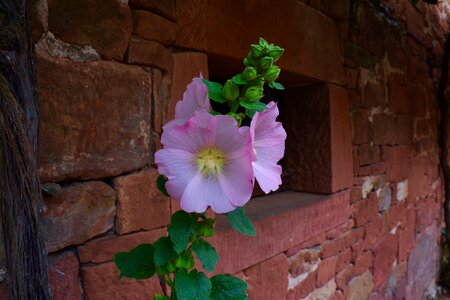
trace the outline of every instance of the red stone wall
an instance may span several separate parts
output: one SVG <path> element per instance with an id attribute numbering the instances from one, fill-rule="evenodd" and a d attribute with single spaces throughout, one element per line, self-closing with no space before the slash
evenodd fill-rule
<path id="1" fill-rule="evenodd" d="M 213 240 L 221 256 L 217 271 L 236 274 L 248 282 L 250 300 L 279 299 L 423 299 L 434 293 L 439 256 L 439 241 L 442 218 L 443 185 L 438 163 L 438 118 L 436 93 L 443 42 L 447 30 L 448 6 L 411 5 L 408 0 L 392 0 L 377 6 L 370 1 L 332 0 L 285 1 L 129 0 L 36 0 L 31 3 L 33 32 L 36 48 L 41 117 L 39 167 L 42 183 L 59 183 L 63 190 L 55 197 L 46 196 L 46 238 L 51 264 L 49 270 L 55 299 L 150 299 L 160 288 L 156 279 L 142 281 L 120 280 L 112 260 L 116 252 L 128 250 L 141 242 L 152 242 L 162 235 L 176 205 L 161 197 L 154 184 L 157 172 L 151 158 L 158 148 L 162 125 L 173 117 L 175 104 L 181 97 L 186 84 L 197 74 L 220 78 L 235 71 L 250 45 L 261 36 L 287 49 L 280 63 L 286 72 L 281 80 L 289 89 L 280 99 L 283 121 L 289 133 L 283 191 L 252 200 L 247 209 L 257 228 L 258 236 L 252 239 L 231 232 L 219 217 L 218 234 Z M 308 116 L 307 130 L 296 130 Z M 302 108 L 312 111 L 301 120 Z"/>

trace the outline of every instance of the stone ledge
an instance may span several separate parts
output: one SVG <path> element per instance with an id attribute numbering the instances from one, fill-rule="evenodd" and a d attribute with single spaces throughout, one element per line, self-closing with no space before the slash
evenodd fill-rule
<path id="1" fill-rule="evenodd" d="M 257 237 L 244 236 L 232 230 L 223 216 L 217 216 L 217 235 L 211 239 L 211 243 L 216 247 L 220 258 L 215 273 L 226 273 L 233 274 L 265 260 L 301 243 L 321 233 L 346 222 L 350 216 L 350 191 L 345 191 L 329 195 L 310 194 L 291 191 L 285 191 L 271 195 L 254 198 L 246 207 L 246 212 L 253 222 L 257 231 Z"/>

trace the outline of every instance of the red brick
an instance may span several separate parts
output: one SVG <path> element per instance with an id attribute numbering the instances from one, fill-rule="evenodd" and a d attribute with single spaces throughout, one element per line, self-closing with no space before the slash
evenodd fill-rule
<path id="1" fill-rule="evenodd" d="M 157 42 L 140 39 L 133 37 L 130 41 L 127 58 L 127 62 L 131 64 L 140 64 L 155 67 L 165 71 L 171 70 L 173 62 L 172 57 L 169 50 Z"/>
<path id="2" fill-rule="evenodd" d="M 156 13 L 157 14 L 175 21 L 176 16 L 175 7 L 175 0 L 129 0 L 129 5 L 133 8 L 143 9 L 151 11 Z"/>
<path id="3" fill-rule="evenodd" d="M 348 101 L 345 89 L 332 85 L 323 84 L 300 88 L 290 89 L 286 97 L 287 101 L 279 108 L 284 116 L 284 123 L 287 133 L 291 138 L 286 141 L 286 171 L 289 175 L 289 184 L 292 189 L 303 191 L 319 193 L 332 193 L 352 186 L 353 174 L 352 168 L 353 164 L 348 115 Z M 297 144 L 304 145 L 301 150 Z M 313 174 L 323 174 L 320 176 L 313 176 Z"/>
<path id="4" fill-rule="evenodd" d="M 370 142 L 372 137 L 371 132 L 371 126 L 369 120 L 369 112 L 365 110 L 357 110 L 351 113 L 351 117 L 352 123 L 351 122 L 352 134 L 352 144 L 365 144 Z"/>
<path id="5" fill-rule="evenodd" d="M 352 278 L 354 273 L 354 266 L 353 264 L 349 264 L 341 271 L 336 275 L 336 282 L 337 286 L 339 289 L 343 289 L 348 286 L 348 284 Z"/>
<path id="6" fill-rule="evenodd" d="M 153 298 L 154 294 L 161 291 L 158 278 L 155 276 L 150 279 L 140 280 L 131 279 L 127 278 L 119 279 L 119 271 L 113 262 L 96 265 L 86 266 L 81 269 L 82 281 L 85 299 L 94 300 L 102 300 L 106 299 L 113 300 L 151 299 Z"/>
<path id="7" fill-rule="evenodd" d="M 325 241 L 327 237 L 325 232 L 323 232 L 318 235 L 312 238 L 305 241 L 298 245 L 287 250 L 286 253 L 287 256 L 291 256 L 295 254 L 299 251 L 303 249 L 310 248 L 320 245 L 323 241 Z"/>
<path id="8" fill-rule="evenodd" d="M 385 146 L 381 149 L 383 149 L 383 153 L 382 157 L 386 165 L 386 172 L 387 180 L 396 182 L 404 180 L 407 176 L 408 168 L 408 160 L 411 152 L 409 146 L 395 146 L 393 147 L 389 146 Z"/>
<path id="9" fill-rule="evenodd" d="M 297 285 L 294 287 L 288 290 L 287 298 L 285 299 L 290 300 L 296 300 L 304 298 L 310 294 L 316 287 L 316 272 L 311 272 L 313 273 L 309 273 L 307 277 Z"/>
<path id="10" fill-rule="evenodd" d="M 48 252 L 53 252 L 68 246 L 73 245 L 81 244 L 93 237 L 104 233 L 112 228 L 116 211 L 115 203 L 116 201 L 116 195 L 113 189 L 105 183 L 97 181 L 92 182 L 76 183 L 66 187 L 55 197 L 45 199 L 46 210 L 43 223 L 44 229 L 45 240 Z"/>
<path id="11" fill-rule="evenodd" d="M 426 119 L 416 119 L 415 122 L 414 131 L 414 135 L 416 139 L 421 138 L 428 137 L 431 133 L 431 128 L 430 121 Z"/>
<path id="12" fill-rule="evenodd" d="M 435 221 L 439 217 L 440 207 L 436 202 L 436 198 L 432 196 L 428 196 L 423 200 L 422 200 L 417 204 L 416 227 L 416 231 L 421 232 Z"/>
<path id="13" fill-rule="evenodd" d="M 49 261 L 48 273 L 53 299 L 58 300 L 71 299 L 72 300 L 82 299 L 82 293 L 80 288 L 78 276 L 79 276 L 79 264 L 77 259 L 72 252 L 65 252 L 55 256 L 50 256 Z"/>
<path id="14" fill-rule="evenodd" d="M 414 124 L 412 119 L 411 116 L 407 115 L 397 115 L 396 118 L 396 131 L 397 137 L 396 142 L 399 144 L 411 144 L 413 140 L 414 132 Z"/>
<path id="15" fill-rule="evenodd" d="M 395 116 L 386 114 L 374 114 L 373 117 L 373 140 L 376 145 L 385 144 L 393 145 L 397 143 L 396 123 Z"/>
<path id="16" fill-rule="evenodd" d="M 215 246 L 220 258 L 215 272 L 232 274 L 249 267 L 293 247 L 349 220 L 349 193 L 347 192 L 330 195 L 318 195 L 298 193 L 290 191 L 284 191 L 270 195 L 261 197 L 256 201 L 250 201 L 246 206 L 246 211 L 253 221 L 257 232 L 256 237 L 249 238 L 230 229 L 227 221 L 221 215 L 217 216 L 217 234 L 211 238 L 211 243 Z"/>
<path id="17" fill-rule="evenodd" d="M 355 222 L 355 226 L 362 226 L 374 219 L 377 215 L 379 210 L 379 202 L 377 196 L 375 192 L 371 192 L 366 199 L 363 199 L 353 205 L 353 217 Z"/>
<path id="18" fill-rule="evenodd" d="M 194 2 L 188 1 L 177 2 L 176 8 L 177 12 L 178 28 L 176 46 L 184 48 L 194 49 L 240 60 L 248 54 L 249 44 L 257 42 L 257 37 L 264 36 L 270 43 L 273 39 L 286 50 L 280 62 L 281 69 L 326 82 L 339 82 L 344 83 L 344 78 L 341 57 L 341 43 L 338 30 L 332 20 L 320 12 L 300 1 L 287 0 L 285 4 L 276 8 L 269 2 L 251 2 L 247 3 L 244 10 L 241 2 L 222 1 L 218 2 L 198 1 Z M 222 26 L 229 21 L 229 15 L 240 21 L 238 25 L 246 30 L 236 30 L 229 26 Z M 279 28 L 295 28 L 295 35 L 279 35 Z M 264 15 L 267 11 L 271 11 L 271 26 L 266 26 L 266 20 L 258 16 Z M 223 37 L 233 37 L 233 42 L 226 41 Z M 303 42 L 307 36 L 308 43 Z M 300 62 L 299 57 L 303 57 Z M 320 61 L 317 57 L 321 57 Z"/>
<path id="19" fill-rule="evenodd" d="M 356 170 L 356 175 L 361 176 L 367 176 L 380 175 L 386 172 L 386 166 L 384 162 L 378 162 L 380 163 L 375 163 L 367 166 L 357 167 Z"/>
<path id="20" fill-rule="evenodd" d="M 387 102 L 384 82 L 382 81 L 371 82 L 369 81 L 365 85 L 361 87 L 362 93 L 362 98 L 363 104 L 367 107 L 376 107 L 380 106 L 382 107 L 386 106 Z"/>
<path id="21" fill-rule="evenodd" d="M 118 197 L 116 227 L 118 234 L 123 234 L 143 229 L 148 230 L 167 225 L 170 223 L 170 199 L 162 194 L 158 189 L 156 185 L 156 180 L 159 174 L 156 170 L 149 170 L 133 174 L 114 178 L 114 187 L 117 191 Z"/>
<path id="22" fill-rule="evenodd" d="M 170 21 L 155 14 L 145 11 L 141 10 L 133 11 L 133 34 L 145 39 L 152 40 L 160 43 L 164 45 L 169 45 L 173 43 L 175 39 L 176 33 L 176 24 Z"/>
<path id="23" fill-rule="evenodd" d="M 380 160 L 380 148 L 377 146 L 373 146 L 369 144 L 363 144 L 365 145 L 361 145 L 358 147 L 358 151 L 359 157 L 358 155 L 360 165 L 367 165 L 379 162 Z"/>
<path id="24" fill-rule="evenodd" d="M 101 56 L 109 60 L 116 60 L 121 61 L 127 48 L 132 28 L 131 15 L 130 8 L 123 1 L 115 0 L 53 0 L 48 2 L 48 24 L 49 30 L 64 41 L 81 45 L 90 45 L 99 52 Z"/>
<path id="25" fill-rule="evenodd" d="M 347 248 L 342 252 L 338 254 L 338 257 L 336 265 L 336 272 L 340 272 L 342 270 L 348 265 L 349 265 L 352 260 L 352 252 L 350 248 Z"/>
<path id="26" fill-rule="evenodd" d="M 248 295 L 250 299 L 285 299 L 287 295 L 288 281 L 288 260 L 284 254 L 280 254 L 248 269 L 244 271 L 246 280 L 248 284 Z"/>
<path id="27" fill-rule="evenodd" d="M 161 237 L 167 234 L 165 229 L 157 229 L 150 231 L 146 231 L 120 236 L 110 235 L 89 241 L 85 244 L 78 247 L 78 254 L 82 263 L 90 263 L 88 262 L 99 263 L 108 261 L 113 259 L 116 253 L 129 251 L 138 245 L 144 243 L 152 243 Z"/>
<path id="28" fill-rule="evenodd" d="M 356 242 L 362 239 L 364 235 L 364 228 L 357 228 L 349 231 L 335 240 L 329 241 L 324 242 L 321 246 L 321 257 L 326 258 L 335 255 L 351 245 Z"/>
<path id="29" fill-rule="evenodd" d="M 430 191 L 432 183 L 431 172 L 431 164 L 429 158 L 426 156 L 417 156 L 410 159 L 408 163 L 409 168 L 408 173 L 408 181 L 409 195 L 408 199 L 413 202 L 417 200 L 415 198 L 426 195 Z"/>
<path id="30" fill-rule="evenodd" d="M 362 274 L 371 269 L 373 261 L 373 256 L 371 251 L 365 251 L 356 259 L 355 264 L 354 272 L 355 276 L 361 275 Z"/>
<path id="31" fill-rule="evenodd" d="M 168 113 L 167 118 L 163 121 L 167 122 L 174 118 L 175 114 L 175 106 L 178 101 L 181 100 L 187 85 L 191 82 L 193 77 L 198 77 L 201 73 L 205 79 L 209 79 L 208 64 L 208 58 L 206 54 L 195 52 L 182 52 L 173 54 L 173 59 L 172 82 L 170 92 L 170 98 L 168 106 Z"/>
<path id="32" fill-rule="evenodd" d="M 373 265 L 374 283 L 375 289 L 380 289 L 386 284 L 391 272 L 392 266 L 397 257 L 398 245 L 398 235 L 387 234 L 373 249 L 374 257 Z"/>
<path id="33" fill-rule="evenodd" d="M 362 199 L 362 188 L 360 186 L 356 186 L 351 189 L 351 194 L 350 198 L 351 204 L 355 204 L 357 202 Z"/>
<path id="34" fill-rule="evenodd" d="M 388 84 L 388 99 L 389 103 L 388 105 L 390 109 L 394 112 L 399 113 L 409 113 L 410 109 L 410 104 L 408 92 L 407 88 L 405 86 L 394 81 L 390 81 Z"/>
<path id="35" fill-rule="evenodd" d="M 353 226 L 353 220 L 350 220 L 345 223 L 333 229 L 326 232 L 326 235 L 327 239 L 333 239 L 337 238 L 341 235 L 350 230 Z"/>
<path id="36" fill-rule="evenodd" d="M 54 59 L 37 50 L 37 61 L 40 114 L 40 129 L 38 153 L 39 173 L 43 182 L 67 181 L 73 179 L 92 179 L 110 177 L 142 168 L 149 162 L 149 148 L 151 81 L 149 74 L 140 68 L 112 62 L 90 62 L 76 63 L 66 59 Z"/>
<path id="37" fill-rule="evenodd" d="M 366 247 L 368 247 L 364 249 L 370 249 L 380 238 L 385 232 L 385 226 L 383 218 L 379 215 L 377 215 L 372 221 L 365 225 L 365 239 Z"/>
<path id="38" fill-rule="evenodd" d="M 399 231 L 399 262 L 406 261 L 412 248 L 413 248 L 414 244 L 416 229 L 415 231 L 416 223 L 416 213 L 414 207 L 412 207 L 407 209 L 406 215 L 406 219 L 405 228 Z"/>
<path id="39" fill-rule="evenodd" d="M 341 290 L 337 290 L 334 295 L 333 295 L 327 300 L 345 300 L 345 296 Z"/>
<path id="40" fill-rule="evenodd" d="M 317 286 L 320 287 L 325 284 L 334 277 L 336 272 L 337 256 L 333 256 L 325 259 L 321 261 L 318 267 L 317 272 Z"/>
<path id="41" fill-rule="evenodd" d="M 386 211 L 387 218 L 388 228 L 390 230 L 399 225 L 403 224 L 406 220 L 406 208 L 404 203 L 402 202 L 401 202 L 389 208 L 390 209 Z"/>

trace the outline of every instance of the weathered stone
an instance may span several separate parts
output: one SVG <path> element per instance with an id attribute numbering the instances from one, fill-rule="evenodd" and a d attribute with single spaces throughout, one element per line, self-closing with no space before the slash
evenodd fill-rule
<path id="1" fill-rule="evenodd" d="M 373 286 L 373 279 L 372 275 L 369 270 L 363 274 L 359 276 L 352 279 L 349 283 L 349 293 L 347 297 L 347 300 L 359 300 L 368 299 L 372 290 Z"/>
<path id="2" fill-rule="evenodd" d="M 304 249 L 300 251 L 294 255 L 289 258 L 290 264 L 289 269 L 289 273 L 294 277 L 317 270 L 320 262 L 320 255 L 319 249 L 312 248 L 310 249 Z"/>
<path id="3" fill-rule="evenodd" d="M 156 41 L 164 45 L 169 45 L 173 43 L 175 39 L 176 33 L 176 24 L 166 19 L 152 13 L 145 11 L 141 10 L 133 11 L 133 34 L 145 39 L 152 40 Z"/>
<path id="4" fill-rule="evenodd" d="M 341 45 L 338 31 L 333 22 L 320 12 L 300 1 L 288 0 L 280 6 L 275 6 L 270 2 L 264 2 L 254 1 L 246 3 L 244 8 L 240 0 L 213 2 L 203 1 L 179 1 L 176 6 L 178 23 L 178 31 L 175 44 L 180 47 L 188 48 L 237 59 L 241 61 L 249 52 L 249 44 L 257 42 L 257 37 L 263 36 L 270 42 L 276 39 L 276 43 L 285 48 L 285 52 L 279 63 L 282 69 L 309 77 L 329 82 L 345 82 L 341 58 Z M 235 30 L 236 26 L 223 26 L 230 23 L 228 16 L 233 16 L 234 20 L 239 20 L 239 28 L 245 28 L 245 30 Z M 279 34 L 279 28 L 295 28 L 295 34 Z M 270 10 L 270 26 L 267 26 L 267 18 L 260 18 Z M 233 37 L 232 41 L 225 37 Z"/>
<path id="5" fill-rule="evenodd" d="M 41 38 L 42 34 L 48 30 L 48 5 L 47 0 L 33 0 L 27 2 L 28 10 L 29 23 L 31 28 L 32 38 L 35 43 Z"/>
<path id="6" fill-rule="evenodd" d="M 408 196 L 408 181 L 407 179 L 403 181 L 397 183 L 396 191 L 397 191 L 396 195 L 396 199 L 399 201 L 401 201 L 405 200 Z"/>
<path id="7" fill-rule="evenodd" d="M 81 269 L 82 281 L 84 291 L 85 299 L 92 300 L 125 300 L 148 299 L 152 299 L 155 293 L 161 293 L 158 277 L 154 276 L 150 279 L 142 280 L 138 280 L 126 278 L 119 279 L 119 271 L 113 262 L 109 263 L 89 266 L 86 266 Z"/>
<path id="8" fill-rule="evenodd" d="M 386 114 L 375 114 L 373 117 L 373 140 L 376 145 L 384 144 L 393 145 L 397 143 L 397 134 L 395 116 Z"/>
<path id="9" fill-rule="evenodd" d="M 317 195 L 285 191 L 262 197 L 246 205 L 246 212 L 252 220 L 258 233 L 256 237 L 249 238 L 230 229 L 228 223 L 221 215 L 217 215 L 217 234 L 211 239 L 211 243 L 215 246 L 220 258 L 215 272 L 232 274 L 256 264 L 282 252 L 318 235 L 323 232 L 349 221 L 349 192 L 336 193 L 332 195 Z"/>
<path id="10" fill-rule="evenodd" d="M 166 235 L 166 229 L 156 229 L 149 231 L 144 231 L 122 236 L 110 235 L 89 241 L 85 244 L 78 247 L 78 254 L 82 263 L 90 263 L 88 262 L 99 263 L 113 259 L 116 253 L 129 251 L 138 245 L 144 243 L 152 243 L 161 237 Z"/>
<path id="11" fill-rule="evenodd" d="M 78 278 L 79 274 L 79 264 L 75 255 L 71 252 L 65 252 L 55 256 L 50 256 L 48 269 L 49 281 L 51 287 L 53 299 L 58 300 L 75 300 L 82 299 L 82 295 Z"/>
<path id="12" fill-rule="evenodd" d="M 322 286 L 318 284 L 320 287 L 315 290 L 302 300 L 314 300 L 333 299 L 331 298 L 335 292 L 337 287 L 334 279 L 333 279 L 329 281 L 324 285 L 322 285 Z"/>
<path id="13" fill-rule="evenodd" d="M 93 61 L 101 59 L 96 51 L 92 47 L 88 46 L 81 46 L 70 44 L 63 42 L 55 37 L 51 32 L 46 32 L 39 41 L 36 45 L 36 48 L 44 51 L 48 53 L 51 57 L 69 58 L 74 61 L 80 62 L 83 61 Z"/>
<path id="14" fill-rule="evenodd" d="M 318 267 L 317 274 L 317 286 L 321 286 L 325 284 L 333 278 L 334 278 L 336 270 L 337 256 L 332 256 L 321 261 Z"/>
<path id="15" fill-rule="evenodd" d="M 75 63 L 65 59 L 52 59 L 38 50 L 38 82 L 40 105 L 40 130 L 38 164 L 42 182 L 53 182 L 74 179 L 91 179 L 114 176 L 143 167 L 149 160 L 149 133 L 151 90 L 150 76 L 141 68 L 110 62 Z"/>
<path id="16" fill-rule="evenodd" d="M 348 264 L 347 266 L 336 275 L 336 281 L 337 287 L 343 290 L 344 290 L 345 287 L 347 287 L 349 282 L 353 276 L 354 266 L 353 264 Z"/>
<path id="17" fill-rule="evenodd" d="M 170 99 L 168 107 L 168 114 L 165 122 L 166 122 L 174 118 L 175 114 L 175 107 L 177 102 L 182 99 L 182 97 L 187 85 L 191 82 L 193 77 L 198 77 L 201 73 L 205 79 L 209 79 L 208 58 L 206 54 L 195 52 L 182 52 L 173 54 L 173 59 L 172 82 L 170 94 Z"/>
<path id="18" fill-rule="evenodd" d="M 383 149 L 383 153 L 382 157 L 386 164 L 386 176 L 388 181 L 398 182 L 405 179 L 407 175 L 408 168 L 408 164 L 407 164 L 411 151 L 410 147 L 406 146 L 397 146 L 391 147 L 386 145 Z"/>
<path id="19" fill-rule="evenodd" d="M 115 207 L 116 196 L 114 190 L 103 182 L 92 181 L 94 182 L 78 183 L 67 186 L 58 196 L 50 198 L 45 198 L 45 203 L 47 208 L 44 219 L 44 225 L 45 239 L 48 251 L 51 252 L 61 249 L 67 246 L 81 244 L 93 237 L 103 233 L 111 229 L 113 225 L 116 208 Z"/>
<path id="20" fill-rule="evenodd" d="M 356 226 L 362 226 L 372 220 L 376 217 L 379 210 L 379 202 L 376 193 L 370 192 L 368 198 L 359 201 L 354 205 L 353 210 L 353 214 Z"/>
<path id="21" fill-rule="evenodd" d="M 350 230 L 341 236 L 335 239 L 330 241 L 330 240 L 326 241 L 321 245 L 320 249 L 322 258 L 326 258 L 337 254 L 343 250 L 349 247 L 353 244 L 359 241 L 363 238 L 364 234 L 364 228 L 356 228 L 351 230 Z"/>
<path id="22" fill-rule="evenodd" d="M 322 193 L 332 193 L 351 186 L 353 179 L 353 165 L 348 112 L 348 101 L 345 89 L 331 85 L 317 85 L 309 87 L 287 90 L 285 100 L 281 103 L 280 108 L 287 134 L 285 161 L 286 161 L 286 171 L 289 175 L 289 186 L 294 189 L 304 191 Z"/>
<path id="23" fill-rule="evenodd" d="M 156 13 L 160 15 L 168 18 L 172 20 L 175 20 L 175 14 L 176 16 L 175 7 L 175 0 L 129 0 L 129 5 L 134 8 L 143 9 L 149 10 Z"/>
<path id="24" fill-rule="evenodd" d="M 165 71 L 169 71 L 172 67 L 172 57 L 169 50 L 157 42 L 140 39 L 133 37 L 130 42 L 127 58 L 127 62 L 131 64 L 139 64 L 146 65 L 158 68 Z"/>
<path id="25" fill-rule="evenodd" d="M 118 198 L 116 224 L 116 230 L 119 234 L 123 234 L 143 229 L 148 230 L 167 225 L 170 223 L 170 203 L 169 198 L 163 195 L 158 189 L 156 185 L 156 181 L 159 174 L 156 169 L 119 177 L 114 179 L 114 188 L 116 189 Z"/>
<path id="26" fill-rule="evenodd" d="M 398 237 L 392 234 L 388 234 L 375 246 L 373 250 L 374 254 L 373 269 L 373 273 L 374 277 L 373 279 L 375 288 L 378 289 L 382 288 L 387 282 L 390 275 L 393 264 L 397 257 L 398 245 Z"/>
<path id="27" fill-rule="evenodd" d="M 131 12 L 127 4 L 119 0 L 49 0 L 49 11 L 48 23 L 49 30 L 66 42 L 81 45 L 91 45 L 104 58 L 110 60 L 112 59 L 121 61 L 127 48 L 132 29 Z"/>
<path id="28" fill-rule="evenodd" d="M 358 276 L 364 273 L 369 270 L 372 266 L 373 260 L 373 255 L 371 251 L 365 251 L 360 254 L 355 261 L 355 267 L 354 272 L 356 276 Z"/>
<path id="29" fill-rule="evenodd" d="M 377 146 L 373 146 L 369 144 L 365 144 L 358 147 L 358 151 L 359 157 L 358 155 L 360 165 L 367 165 L 375 163 L 380 161 L 380 148 Z"/>
<path id="30" fill-rule="evenodd" d="M 249 299 L 285 299 L 287 294 L 288 282 L 288 260 L 284 254 L 280 254 L 244 271 L 245 277 L 248 284 L 248 293 Z"/>
<path id="31" fill-rule="evenodd" d="M 316 287 L 316 271 L 304 274 L 300 276 L 293 278 L 289 275 L 289 286 L 286 300 L 295 300 L 304 298 L 314 291 Z"/>
<path id="32" fill-rule="evenodd" d="M 389 185 L 385 185 L 377 190 L 376 193 L 378 198 L 379 206 L 379 211 L 382 212 L 383 212 L 389 208 L 391 204 L 392 194 L 392 193 L 391 189 Z"/>

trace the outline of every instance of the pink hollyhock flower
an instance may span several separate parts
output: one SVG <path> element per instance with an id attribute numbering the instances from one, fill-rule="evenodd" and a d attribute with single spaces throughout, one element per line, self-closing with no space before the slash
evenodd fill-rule
<path id="1" fill-rule="evenodd" d="M 267 109 L 261 113 L 257 112 L 254 116 L 251 122 L 250 129 L 253 147 L 254 158 L 252 163 L 254 174 L 261 188 L 266 194 L 277 189 L 282 184 L 281 177 L 282 167 L 276 163 L 284 156 L 286 133 L 280 122 L 276 122 L 276 119 L 279 114 L 279 111 L 275 102 L 270 102 Z"/>
<path id="2" fill-rule="evenodd" d="M 175 110 L 175 119 L 182 119 L 186 120 L 192 116 L 196 111 L 200 111 L 204 110 L 208 112 L 211 111 L 211 106 L 210 101 L 208 95 L 208 91 L 207 87 L 203 82 L 203 78 L 201 74 L 199 75 L 201 76 L 193 78 L 192 82 L 188 85 L 183 95 L 183 99 L 177 102 Z"/>
<path id="3" fill-rule="evenodd" d="M 205 111 L 198 111 L 183 124 L 175 124 L 164 129 L 161 139 L 164 149 L 157 151 L 155 155 L 155 159 L 159 172 L 167 177 L 166 189 L 173 198 L 180 201 L 182 209 L 188 212 L 203 212 L 210 206 L 216 213 L 224 213 L 232 211 L 237 207 L 242 206 L 250 199 L 253 188 L 252 152 L 250 132 L 248 127 L 238 127 L 236 121 L 232 117 L 222 115 L 214 116 Z"/>

